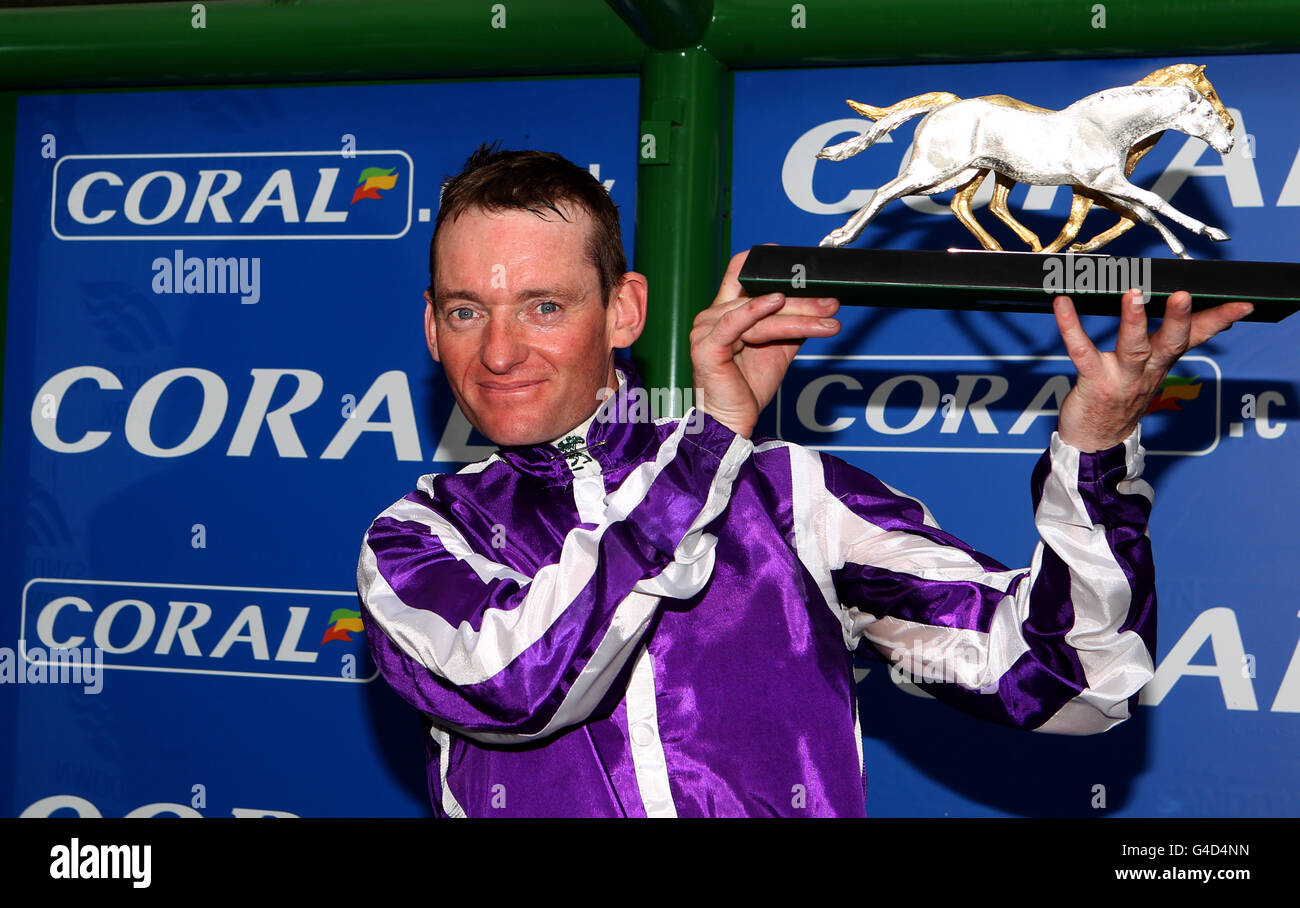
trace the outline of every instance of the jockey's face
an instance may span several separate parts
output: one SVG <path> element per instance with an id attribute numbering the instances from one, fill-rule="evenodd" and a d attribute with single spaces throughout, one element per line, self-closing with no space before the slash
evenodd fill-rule
<path id="1" fill-rule="evenodd" d="M 618 387 L 613 367 L 613 349 L 630 345 L 640 333 L 645 317 L 646 281 L 630 271 L 608 301 L 601 299 L 599 275 L 586 250 L 591 218 L 577 207 L 560 205 L 568 220 L 515 210 L 493 212 L 470 210 L 439 230 L 436 251 L 436 288 L 432 299 L 426 292 L 426 335 L 433 358 L 441 363 L 458 405 L 471 423 L 495 444 L 506 446 L 535 444 L 555 440 L 585 420 L 597 409 L 601 389 Z"/>

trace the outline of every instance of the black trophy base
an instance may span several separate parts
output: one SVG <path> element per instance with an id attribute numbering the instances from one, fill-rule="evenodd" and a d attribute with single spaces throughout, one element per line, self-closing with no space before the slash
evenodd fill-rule
<path id="1" fill-rule="evenodd" d="M 1148 315 L 1162 317 L 1167 296 L 1180 289 L 1191 293 L 1194 312 L 1232 301 L 1252 302 L 1255 308 L 1248 321 L 1278 322 L 1300 309 L 1300 263 L 1257 262 L 1121 257 L 1091 254 L 857 249 L 763 245 L 752 248 L 738 279 L 750 297 L 776 292 L 798 297 L 837 297 L 841 304 L 898 308 L 951 309 L 1051 313 L 1054 296 L 1068 294 L 1081 314 L 1119 316 L 1119 296 L 1132 286 L 1149 292 Z"/>

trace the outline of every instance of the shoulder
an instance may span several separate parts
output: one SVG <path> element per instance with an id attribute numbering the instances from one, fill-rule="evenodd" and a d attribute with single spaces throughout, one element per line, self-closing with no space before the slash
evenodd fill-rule
<path id="1" fill-rule="evenodd" d="M 833 455 L 778 438 L 756 436 L 752 439 L 754 446 L 753 457 L 762 469 L 771 470 L 785 469 L 794 472 L 809 474 L 824 482 L 829 479 L 856 476 L 879 482 L 870 474 Z"/>
<path id="2" fill-rule="evenodd" d="M 472 495 L 490 481 L 499 470 L 509 468 L 495 452 L 487 458 L 467 465 L 455 472 L 445 473 L 434 472 L 422 475 L 417 481 L 415 488 L 380 512 L 372 522 L 371 527 L 414 518 L 422 521 L 433 514 L 448 520 L 452 517 L 450 506 L 455 501 Z"/>
<path id="3" fill-rule="evenodd" d="M 429 473 L 420 477 L 413 492 L 409 495 L 422 496 L 432 502 L 440 502 L 471 494 L 477 489 L 492 481 L 502 471 L 510 472 L 509 466 L 496 452 L 485 459 L 468 464 L 455 472 Z"/>
<path id="4" fill-rule="evenodd" d="M 787 475 L 793 494 L 829 506 L 838 503 L 859 514 L 875 514 L 911 524 L 938 526 L 924 502 L 901 491 L 870 472 L 852 464 L 837 456 L 783 440 L 755 438 L 754 458 L 760 472 L 767 476 Z"/>

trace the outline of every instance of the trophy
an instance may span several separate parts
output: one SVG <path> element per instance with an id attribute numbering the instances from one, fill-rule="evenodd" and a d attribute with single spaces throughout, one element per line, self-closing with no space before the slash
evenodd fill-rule
<path id="1" fill-rule="evenodd" d="M 849 304 L 1049 312 L 1054 295 L 1069 292 L 1081 313 L 1115 315 L 1114 293 L 1138 286 L 1148 297 L 1150 315 L 1162 315 L 1165 296 L 1180 288 L 1192 293 L 1194 310 L 1241 299 L 1256 304 L 1251 321 L 1278 321 L 1297 309 L 1300 264 L 1194 260 L 1169 224 L 1222 243 L 1228 234 L 1183 213 L 1156 194 L 1128 181 L 1139 160 L 1171 129 L 1202 140 L 1222 155 L 1232 150 L 1234 121 L 1199 64 L 1180 63 L 1157 70 L 1134 84 L 1095 92 L 1056 112 L 1002 94 L 965 99 L 944 91 L 926 92 L 882 108 L 850 100 L 849 107 L 873 122 L 861 135 L 822 149 L 816 157 L 837 162 L 861 153 L 908 120 L 923 116 L 915 131 L 911 154 L 898 176 L 878 188 L 865 206 L 820 241 L 819 248 L 762 246 L 753 248 L 739 279 L 750 295 L 791 290 L 791 273 L 801 274 L 797 296 L 834 296 Z M 851 244 L 886 205 L 905 196 L 934 194 L 956 189 L 949 209 L 980 243 L 981 250 L 916 251 L 838 248 Z M 1006 201 L 1016 183 L 1071 187 L 1073 194 L 1069 218 L 1048 245 L 1012 215 Z M 1139 224 L 1158 232 L 1177 259 L 1121 258 L 1089 254 Z M 1006 252 L 973 215 L 972 198 L 991 173 L 996 180 L 989 210 L 1029 247 L 1027 252 Z M 1102 206 L 1119 215 L 1115 225 L 1082 242 L 1074 242 L 1091 207 Z"/>

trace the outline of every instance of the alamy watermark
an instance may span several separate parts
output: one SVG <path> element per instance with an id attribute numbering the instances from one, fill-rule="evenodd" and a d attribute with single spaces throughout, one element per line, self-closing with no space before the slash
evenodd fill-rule
<path id="1" fill-rule="evenodd" d="M 1047 294 L 1091 293 L 1121 294 L 1130 289 L 1139 289 L 1142 293 L 1144 302 L 1149 300 L 1151 295 L 1151 258 L 1098 256 L 1067 253 L 1063 255 L 1051 255 L 1044 258 L 1042 290 Z"/>
<path id="2" fill-rule="evenodd" d="M 49 869 L 50 877 L 54 879 L 118 879 L 130 881 L 134 888 L 148 888 L 151 883 L 151 845 L 105 844 L 83 844 L 74 836 L 67 845 L 55 845 L 50 852 L 51 861 Z"/>
<path id="3" fill-rule="evenodd" d="M 899 646 L 893 648 L 889 654 L 895 679 L 917 683 L 952 683 L 983 694 L 996 694 L 999 688 L 996 680 L 981 686 L 988 669 L 987 653 L 976 645 L 958 645 L 937 651 L 928 658 L 923 654 L 920 639 L 913 639 L 910 648 Z"/>
<path id="4" fill-rule="evenodd" d="M 260 281 L 261 257 L 205 257 L 185 256 L 184 250 L 175 248 L 171 257 L 161 256 L 154 259 L 151 266 L 154 275 L 151 281 L 151 288 L 155 294 L 190 294 L 217 295 L 238 294 L 242 304 L 256 304 L 261 298 L 261 285 Z"/>
<path id="5" fill-rule="evenodd" d="M 600 406 L 595 415 L 597 422 L 641 423 L 653 422 L 666 417 L 687 416 L 685 432 L 689 434 L 697 434 L 703 430 L 703 414 L 695 405 L 699 395 L 698 390 L 689 388 L 659 387 L 648 389 L 641 387 L 624 385 L 617 392 L 601 387 L 596 394 Z"/>
<path id="6" fill-rule="evenodd" d="M 84 693 L 92 695 L 100 693 L 103 686 L 103 650 L 98 647 L 52 647 L 47 650 L 40 647 L 27 648 L 21 639 L 16 650 L 9 647 L 0 647 L 0 684 L 81 684 Z"/>

